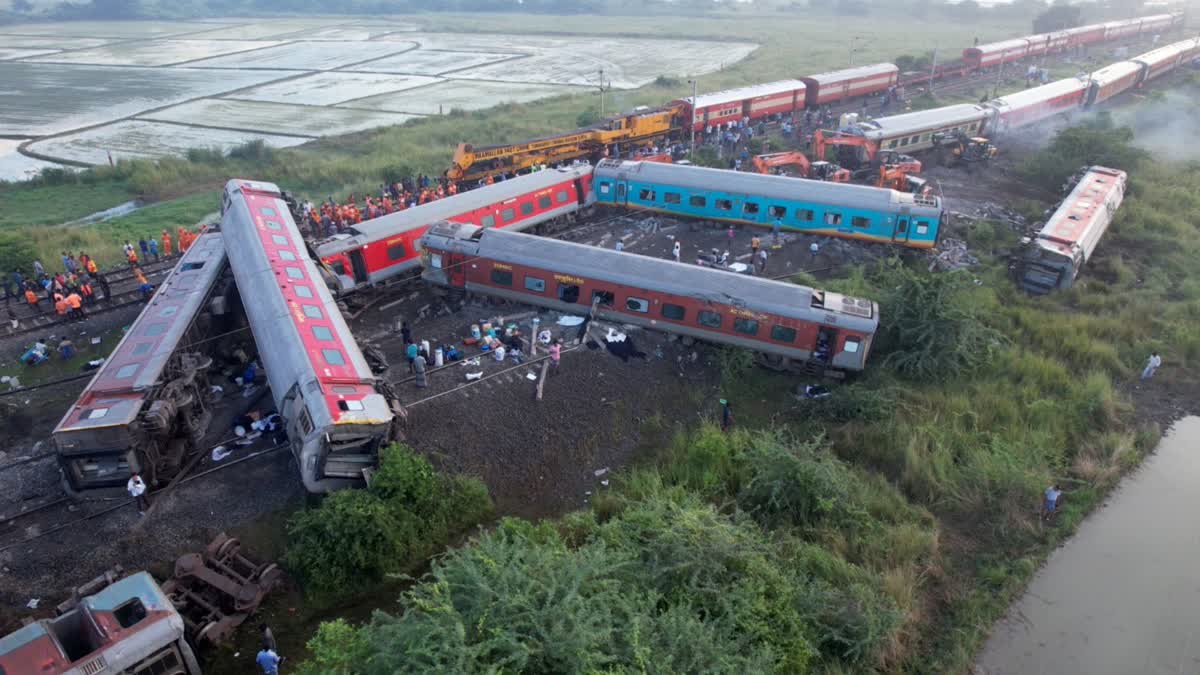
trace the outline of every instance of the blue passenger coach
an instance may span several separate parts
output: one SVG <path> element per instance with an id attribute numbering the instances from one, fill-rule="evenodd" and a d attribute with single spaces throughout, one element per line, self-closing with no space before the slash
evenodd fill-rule
<path id="1" fill-rule="evenodd" d="M 593 173 L 597 204 L 657 211 L 679 216 L 772 227 L 778 218 L 783 229 L 920 248 L 932 248 L 937 241 L 942 217 L 941 200 L 936 197 L 925 197 L 888 189 L 653 162 L 603 160 Z"/>

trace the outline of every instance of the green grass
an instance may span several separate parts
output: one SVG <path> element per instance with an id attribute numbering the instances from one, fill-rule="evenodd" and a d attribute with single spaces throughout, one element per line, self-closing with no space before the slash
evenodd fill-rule
<path id="1" fill-rule="evenodd" d="M 83 183 L 67 185 L 35 185 L 0 183 L 0 229 L 15 228 L 22 229 L 66 223 L 112 207 L 137 197 L 123 180 L 101 180 L 90 184 Z"/>

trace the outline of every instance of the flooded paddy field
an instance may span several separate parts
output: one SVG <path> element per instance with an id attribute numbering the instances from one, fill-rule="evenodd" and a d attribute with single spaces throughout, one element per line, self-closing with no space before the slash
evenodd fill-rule
<path id="1" fill-rule="evenodd" d="M 613 88 L 638 88 L 661 76 L 703 75 L 744 58 L 757 48 L 753 43 L 650 38 L 530 35 L 422 31 L 411 22 L 386 20 L 376 23 L 348 17 L 213 19 L 185 21 L 84 21 L 0 26 L 0 121 L 0 136 L 34 140 L 26 146 L 6 145 L 0 152 L 4 178 L 24 177 L 29 167 L 42 167 L 46 161 L 104 163 L 108 157 L 153 157 L 185 153 L 191 147 L 222 147 L 259 138 L 275 147 L 306 139 L 404 123 L 416 115 L 444 114 L 453 109 L 477 110 L 508 102 L 527 102 L 595 86 L 601 68 Z"/>

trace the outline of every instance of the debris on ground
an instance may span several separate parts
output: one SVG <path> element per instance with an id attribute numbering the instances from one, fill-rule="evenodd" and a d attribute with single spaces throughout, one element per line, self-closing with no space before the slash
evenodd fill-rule
<path id="1" fill-rule="evenodd" d="M 979 264 L 979 260 L 969 252 L 966 242 L 961 240 L 945 237 L 938 243 L 937 252 L 929 266 L 930 271 L 937 269 L 945 271 L 961 269 Z"/>

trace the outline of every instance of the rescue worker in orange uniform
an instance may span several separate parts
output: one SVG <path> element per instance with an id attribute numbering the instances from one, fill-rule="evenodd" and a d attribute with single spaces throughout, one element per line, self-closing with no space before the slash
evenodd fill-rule
<path id="1" fill-rule="evenodd" d="M 27 286 L 24 293 L 25 298 L 28 304 L 32 307 L 37 307 L 39 303 L 39 299 L 37 294 L 35 292 L 31 287 Z"/>
<path id="2" fill-rule="evenodd" d="M 68 305 L 68 313 L 71 318 L 76 319 L 81 319 L 86 318 L 82 309 L 82 299 L 78 293 L 72 293 L 65 298 Z"/>
<path id="3" fill-rule="evenodd" d="M 132 249 L 127 249 L 127 260 L 130 265 L 136 265 L 138 261 L 138 257 L 136 251 Z"/>
<path id="4" fill-rule="evenodd" d="M 187 248 L 186 242 L 186 238 L 185 229 L 181 226 L 177 226 L 177 236 L 179 248 L 179 252 L 182 254 Z"/>
<path id="5" fill-rule="evenodd" d="M 63 295 L 59 293 L 55 293 L 53 297 L 56 313 L 61 317 L 66 317 L 69 307 L 67 301 Z"/>
<path id="6" fill-rule="evenodd" d="M 84 302 L 88 304 L 93 304 L 95 301 L 95 297 L 93 288 L 91 284 L 90 279 L 84 278 L 80 286 L 80 292 L 82 295 Z"/>
<path id="7" fill-rule="evenodd" d="M 164 256 L 168 257 L 172 255 L 172 239 L 167 229 L 163 229 L 161 235 L 162 248 Z"/>
<path id="8" fill-rule="evenodd" d="M 94 259 L 89 258 L 86 267 L 88 273 L 94 275 L 98 274 L 98 266 Z"/>

